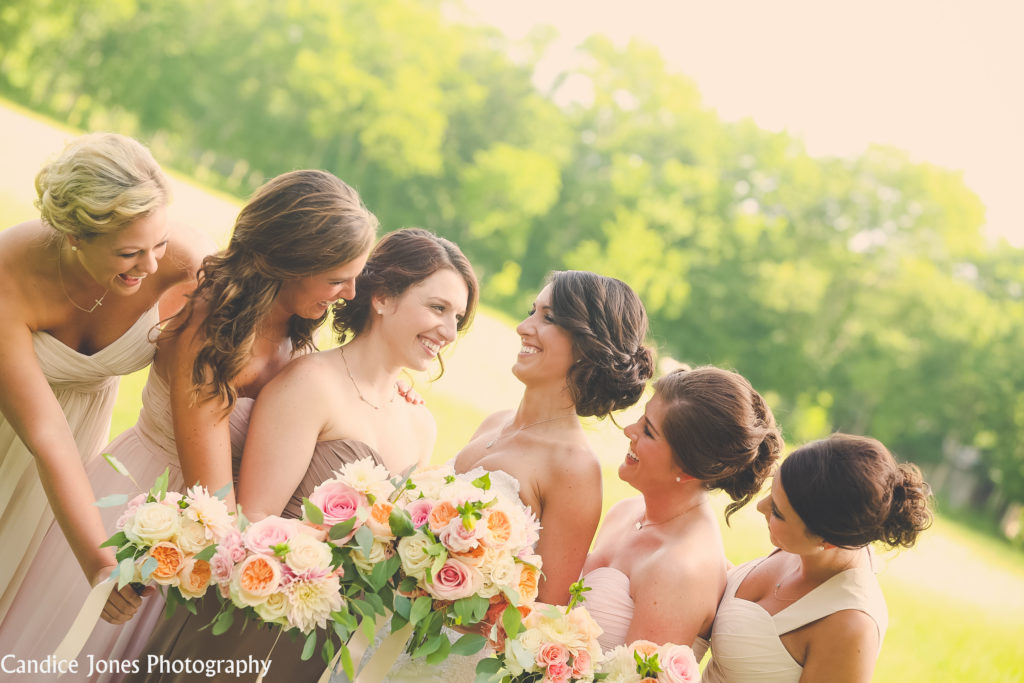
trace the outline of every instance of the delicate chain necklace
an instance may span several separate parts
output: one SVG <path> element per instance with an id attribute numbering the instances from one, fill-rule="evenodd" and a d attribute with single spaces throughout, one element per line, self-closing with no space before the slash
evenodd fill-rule
<path id="1" fill-rule="evenodd" d="M 548 418 L 531 423 L 520 427 L 510 434 L 501 433 L 513 423 L 512 419 L 508 422 L 500 429 L 498 434 L 485 445 L 485 449 L 490 449 L 500 440 L 507 437 L 511 437 L 516 435 L 520 432 L 532 427 L 548 422 L 569 417 L 574 417 L 574 415 L 562 415 L 554 417 Z"/>
<path id="2" fill-rule="evenodd" d="M 775 585 L 773 591 L 773 597 L 776 599 L 781 601 L 792 602 L 800 598 L 800 596 L 793 598 L 787 598 L 779 596 L 778 593 L 782 583 L 789 578 L 789 576 L 793 574 L 794 570 L 789 570 Z"/>
<path id="3" fill-rule="evenodd" d="M 58 269 L 58 276 L 61 288 L 66 298 L 75 308 L 90 315 L 97 307 L 102 306 L 103 301 L 110 290 L 109 285 L 100 298 L 94 300 L 93 306 L 89 308 L 81 306 L 75 302 L 67 291 L 62 275 L 61 250 L 59 248 L 57 261 Z"/>
<path id="4" fill-rule="evenodd" d="M 385 405 L 392 403 L 396 399 L 398 394 L 396 385 L 394 394 L 381 405 L 377 405 L 368 400 L 361 391 L 352 374 L 346 359 L 344 351 L 344 347 L 339 347 L 342 359 L 348 376 L 357 392 L 358 398 L 375 410 L 379 410 Z"/>
<path id="5" fill-rule="evenodd" d="M 688 507 L 679 513 L 659 522 L 644 521 L 644 517 L 646 516 L 646 508 L 639 519 L 635 523 L 635 527 L 638 531 L 645 527 L 661 525 L 680 517 L 699 506 L 705 501 L 701 500 Z"/>
<path id="6" fill-rule="evenodd" d="M 796 567 L 785 574 L 775 585 L 773 591 L 773 597 L 778 600 L 782 601 L 791 602 L 798 600 L 802 596 L 798 596 L 794 598 L 788 598 L 777 595 L 781 585 L 781 584 L 789 578 L 794 572 Z M 856 554 L 842 569 L 841 569 L 832 576 L 836 575 L 851 568 L 856 561 Z"/>

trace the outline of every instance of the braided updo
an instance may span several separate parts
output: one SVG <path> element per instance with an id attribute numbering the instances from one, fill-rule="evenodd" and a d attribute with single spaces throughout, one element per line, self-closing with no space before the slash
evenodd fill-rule
<path id="1" fill-rule="evenodd" d="M 796 450 L 786 458 L 780 469 L 781 482 L 792 507 L 810 531 L 832 545 L 847 548 L 856 548 L 878 541 L 891 548 L 913 546 L 919 533 L 931 525 L 933 515 L 928 504 L 932 493 L 914 464 L 898 464 L 885 446 L 877 440 L 867 437 L 837 433 L 825 439 L 810 443 Z"/>

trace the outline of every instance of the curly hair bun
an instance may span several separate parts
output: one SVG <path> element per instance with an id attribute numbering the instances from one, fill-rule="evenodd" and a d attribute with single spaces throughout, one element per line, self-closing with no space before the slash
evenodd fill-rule
<path id="1" fill-rule="evenodd" d="M 654 354 L 644 343 L 648 328 L 647 313 L 638 296 L 628 285 L 620 280 L 585 271 L 557 271 L 550 276 L 552 311 L 555 322 L 571 335 L 576 362 L 569 370 L 567 384 L 578 415 L 604 417 L 615 411 L 631 406 L 639 400 L 654 370 Z"/>

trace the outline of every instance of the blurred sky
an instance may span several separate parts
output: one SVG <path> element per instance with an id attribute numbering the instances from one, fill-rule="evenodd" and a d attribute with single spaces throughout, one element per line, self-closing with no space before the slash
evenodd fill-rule
<path id="1" fill-rule="evenodd" d="M 889 144 L 907 150 L 915 161 L 925 161 L 963 172 L 965 181 L 987 205 L 987 235 L 1024 245 L 1024 0 L 863 0 L 855 3 L 799 0 L 464 0 L 469 13 L 501 28 L 512 38 L 522 37 L 536 24 L 554 24 L 561 36 L 551 58 L 562 65 L 573 59 L 574 48 L 588 35 L 601 32 L 622 44 L 634 35 L 658 46 L 671 66 L 695 80 L 706 103 L 728 121 L 751 116 L 763 129 L 784 130 L 803 138 L 811 154 L 857 155 L 871 143 Z"/>

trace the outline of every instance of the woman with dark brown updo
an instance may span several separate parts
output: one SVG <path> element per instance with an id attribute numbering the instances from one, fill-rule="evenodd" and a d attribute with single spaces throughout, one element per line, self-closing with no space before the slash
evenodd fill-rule
<path id="1" fill-rule="evenodd" d="M 590 589 L 585 606 L 604 631 L 599 640 L 605 651 L 637 640 L 692 645 L 699 660 L 704 653 L 720 597 L 725 586 L 728 565 L 709 491 L 721 490 L 734 501 L 726 508 L 726 518 L 754 498 L 769 475 L 782 449 L 782 439 L 769 407 L 746 379 L 739 374 L 711 367 L 671 372 L 655 383 L 655 392 L 640 419 L 623 430 L 631 443 L 619 470 L 620 478 L 638 490 L 642 495 L 621 501 L 608 512 L 595 546 L 584 567 L 584 579 Z"/>
<path id="2" fill-rule="evenodd" d="M 869 682 L 885 633 L 888 618 L 885 601 L 873 571 L 869 544 L 879 542 L 888 547 L 912 547 L 919 533 L 931 525 L 930 490 L 915 465 L 897 464 L 890 452 L 877 439 L 839 434 L 798 448 L 784 461 L 775 477 L 770 495 L 759 502 L 758 509 L 766 518 L 772 543 L 779 548 L 772 554 L 732 569 L 713 629 L 712 658 L 702 680 L 715 683 L 755 680 L 787 683 L 800 681 Z"/>
<path id="3" fill-rule="evenodd" d="M 523 343 L 511 371 L 525 386 L 518 408 L 493 414 L 483 421 L 469 442 L 456 456 L 454 467 L 459 474 L 478 469 L 498 473 L 495 478 L 509 484 L 540 520 L 541 529 L 535 552 L 541 556 L 544 577 L 539 584 L 538 600 L 550 604 L 567 604 L 570 584 L 577 580 L 599 521 L 602 504 L 601 467 L 585 436 L 579 417 L 603 417 L 638 402 L 652 373 L 653 355 L 644 343 L 648 322 L 643 304 L 627 283 L 586 271 L 555 272 L 535 300 L 529 315 L 515 328 Z M 384 679 L 392 683 L 412 683 L 473 680 L 475 665 L 482 653 L 474 657 L 449 657 L 436 667 L 403 655 Z"/>
<path id="4" fill-rule="evenodd" d="M 567 604 L 570 586 L 578 578 L 600 518 L 602 503 L 601 467 L 585 436 L 578 416 L 604 416 L 637 403 L 653 370 L 652 352 L 644 344 L 648 320 L 642 303 L 630 287 L 619 280 L 583 271 L 555 272 L 536 299 L 529 316 L 515 328 L 523 342 L 512 372 L 524 385 L 524 395 L 516 410 L 496 413 L 484 420 L 470 441 L 457 456 L 454 467 L 461 473 L 477 467 L 507 472 L 520 483 L 520 497 L 536 514 L 542 526 L 536 551 L 542 557 L 544 578 L 539 585 L 538 601 L 550 604 Z"/>

